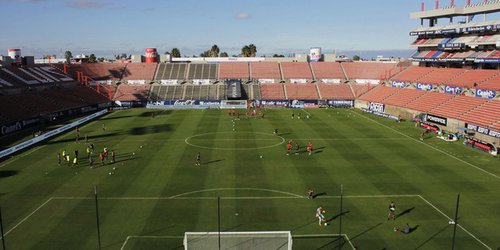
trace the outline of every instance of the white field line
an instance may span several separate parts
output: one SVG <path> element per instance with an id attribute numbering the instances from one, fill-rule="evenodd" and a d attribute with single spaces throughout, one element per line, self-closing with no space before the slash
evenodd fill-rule
<path id="1" fill-rule="evenodd" d="M 311 117 L 313 116 L 305 109 L 302 109 L 303 111 Z"/>
<path id="2" fill-rule="evenodd" d="M 438 212 L 448 219 L 448 221 L 453 221 L 453 219 L 452 219 L 443 212 L 430 202 L 426 199 L 420 195 L 417 196 Z M 492 248 L 487 245 L 474 235 L 471 233 L 461 225 L 459 224 L 456 225 L 462 229 L 462 230 L 468 234 L 477 241 L 485 247 L 490 250 L 492 250 Z"/>
<path id="3" fill-rule="evenodd" d="M 446 152 L 429 144 L 423 142 L 409 136 L 397 130 L 379 122 L 363 115 L 362 116 L 362 117 L 382 126 L 387 128 L 416 142 L 426 146 L 439 152 L 465 164 L 468 165 L 489 175 L 496 178 L 496 179 L 500 179 L 500 176 L 497 175 L 479 167 L 473 164 L 461 159 Z M 348 111 L 352 113 L 354 112 L 350 111 Z"/>
<path id="4" fill-rule="evenodd" d="M 8 235 L 8 234 L 19 226 L 27 220 L 34 214 L 43 207 L 49 202 L 53 199 L 52 197 L 50 198 L 38 207 L 24 218 L 10 229 L 5 233 L 4 232 L 4 236 Z"/>
<path id="5" fill-rule="evenodd" d="M 223 189 L 209 189 L 185 193 L 179 195 L 168 197 L 100 197 L 99 200 L 173 200 L 180 199 L 178 200 L 211 199 L 215 199 L 215 197 L 179 197 L 179 196 L 202 192 L 217 190 L 229 190 L 229 188 L 225 188 Z M 353 196 L 342 196 L 345 198 L 380 198 L 403 197 L 418 197 L 427 204 L 450 221 L 453 220 L 425 198 L 420 195 L 355 195 Z M 88 200 L 95 199 L 92 197 L 51 197 L 5 233 L 5 236 L 22 224 L 48 203 L 53 200 Z M 221 197 L 221 199 L 292 199 L 305 198 L 307 197 L 289 193 L 287 193 L 293 196 L 281 197 Z M 487 245 L 460 224 L 456 225 L 481 244 L 488 250 L 492 250 L 492 248 Z M 129 239 L 129 238 L 140 237 L 147 237 L 151 238 L 154 237 L 161 238 L 174 237 L 172 236 L 128 236 L 121 249 L 123 249 Z M 262 189 L 243 189 L 246 190 L 251 190 L 268 191 L 282 193 L 286 193 L 281 191 Z M 321 196 L 317 198 L 340 198 L 340 196 Z M 348 239 L 349 244 L 354 248 L 354 247 Z"/>
<path id="6" fill-rule="evenodd" d="M 185 237 L 183 236 L 127 236 L 127 237 L 122 246 L 119 250 L 124 250 L 126 245 L 130 239 L 134 238 L 153 239 L 182 239 Z M 303 235 L 292 235 L 292 239 L 294 238 L 298 238 L 319 237 L 333 237 L 337 236 L 338 238 L 338 234 L 308 234 L 310 235 L 305 234 Z M 353 250 L 355 250 L 354 246 L 350 240 L 347 234 L 342 234 L 341 236 L 345 237 L 347 241 Z"/>

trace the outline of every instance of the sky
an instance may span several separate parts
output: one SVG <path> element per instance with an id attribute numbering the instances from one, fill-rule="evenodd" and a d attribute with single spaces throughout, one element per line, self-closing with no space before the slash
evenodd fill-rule
<path id="1" fill-rule="evenodd" d="M 419 26 L 419 21 L 409 19 L 410 12 L 419 11 L 422 0 L 223 0 L 30 0 L 0 0 L 0 8 L 3 18 L 0 22 L 0 54 L 7 55 L 7 48 L 21 48 L 23 55 L 54 55 L 62 56 L 66 50 L 72 51 L 73 55 L 94 53 L 98 57 L 110 57 L 117 54 L 143 54 L 146 47 L 157 48 L 161 54 L 175 47 L 180 49 L 182 56 L 197 55 L 216 44 L 230 55 L 239 54 L 244 45 L 252 43 L 256 45 L 259 55 L 307 53 L 310 47 L 322 47 L 323 53 L 344 52 L 349 51 L 355 54 L 379 53 L 389 57 L 393 53 L 411 54 L 411 38 L 408 32 Z M 429 8 L 435 4 L 435 0 L 423 0 Z M 455 0 L 456 5 L 464 5 L 467 0 Z M 448 4 L 449 0 L 441 0 L 443 5 Z M 480 2 L 484 0 L 472 0 L 472 2 Z"/>

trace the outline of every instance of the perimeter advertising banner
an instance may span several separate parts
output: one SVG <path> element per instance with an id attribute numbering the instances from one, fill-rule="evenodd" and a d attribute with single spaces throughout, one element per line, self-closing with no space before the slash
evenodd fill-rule
<path id="1" fill-rule="evenodd" d="M 449 86 L 445 86 L 444 91 L 449 94 L 453 94 L 457 95 L 461 94 L 463 89 L 460 87 Z"/>
<path id="2" fill-rule="evenodd" d="M 500 138 L 500 131 L 491 130 L 491 129 L 484 127 L 472 124 L 466 123 L 465 126 L 468 130 L 470 130 L 486 135 L 497 138 Z"/>
<path id="3" fill-rule="evenodd" d="M 428 114 L 427 113 L 426 120 L 426 121 L 441 125 L 446 126 L 447 126 L 447 118 L 439 116 Z"/>
<path id="4" fill-rule="evenodd" d="M 407 87 L 407 83 L 406 82 L 392 81 L 391 86 L 395 88 L 405 88 Z"/>
<path id="5" fill-rule="evenodd" d="M 293 108 L 318 108 L 320 107 L 318 101 L 316 100 L 292 100 L 290 104 L 290 107 Z"/>
<path id="6" fill-rule="evenodd" d="M 264 108 L 285 108 L 289 106 L 289 101 L 287 100 L 256 100 L 255 102 L 257 106 Z"/>
<path id="7" fill-rule="evenodd" d="M 486 98 L 488 99 L 492 99 L 496 97 L 496 91 L 491 90 L 487 90 L 477 89 L 476 92 L 476 97 Z"/>
<path id="8" fill-rule="evenodd" d="M 180 109 L 184 108 L 189 109 L 203 109 L 214 108 L 219 109 L 221 106 L 221 101 L 199 100 L 168 100 L 166 101 L 152 101 L 148 102 L 146 107 L 149 108 L 176 108 Z"/>
<path id="9" fill-rule="evenodd" d="M 417 89 L 421 90 L 428 91 L 433 89 L 433 84 L 417 83 L 416 86 Z"/>
<path id="10" fill-rule="evenodd" d="M 373 102 L 369 102 L 368 110 L 376 112 L 384 113 L 385 111 L 385 104 Z"/>
<path id="11" fill-rule="evenodd" d="M 329 106 L 332 107 L 354 107 L 354 100 L 329 100 L 328 103 Z"/>

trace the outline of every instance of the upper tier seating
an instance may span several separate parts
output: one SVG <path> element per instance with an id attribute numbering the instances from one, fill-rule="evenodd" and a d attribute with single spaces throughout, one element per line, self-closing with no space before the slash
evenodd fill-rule
<path id="1" fill-rule="evenodd" d="M 188 65 L 188 75 L 187 79 L 192 80 L 214 80 L 218 79 L 218 64 L 198 64 L 192 63 Z"/>
<path id="2" fill-rule="evenodd" d="M 114 96 L 113 100 L 126 101 L 148 100 L 150 85 L 148 84 L 128 85 L 130 84 L 120 84 L 117 89 Z"/>
<path id="3" fill-rule="evenodd" d="M 426 92 L 424 91 L 413 89 L 401 89 L 401 90 L 394 94 L 394 95 L 390 96 L 384 100 L 385 104 L 399 107 L 403 107 L 409 103 L 426 94 Z"/>
<path id="4" fill-rule="evenodd" d="M 397 88 L 388 87 L 384 86 L 380 86 L 368 92 L 359 98 L 359 99 L 371 102 L 377 102 L 381 103 L 385 99 L 399 91 L 399 89 Z"/>
<path id="5" fill-rule="evenodd" d="M 336 79 L 345 80 L 346 78 L 340 65 L 340 63 L 332 62 L 311 62 L 310 65 L 312 69 L 317 80 L 319 81 L 322 79 Z"/>
<path id="6" fill-rule="evenodd" d="M 67 73 L 77 80 L 77 72 L 83 72 L 84 75 L 89 77 L 94 80 L 111 80 L 116 81 L 120 80 L 123 76 L 126 67 L 126 63 L 85 63 L 81 64 L 69 64 L 67 67 L 68 71 Z"/>
<path id="7" fill-rule="evenodd" d="M 281 76 L 279 63 L 275 62 L 251 62 L 250 65 L 250 75 L 251 79 L 270 79 L 281 80 L 282 78 Z"/>
<path id="8" fill-rule="evenodd" d="M 0 67 L 0 88 L 15 87 L 26 87 L 30 85 L 48 84 L 74 82 L 75 80 L 64 74 L 56 68 L 46 65 L 45 66 L 21 67 L 15 67 L 11 66 L 5 67 Z"/>
<path id="9" fill-rule="evenodd" d="M 425 67 L 412 67 L 404 71 L 398 75 L 397 75 L 391 79 L 394 81 L 405 82 L 416 82 L 423 76 L 428 74 L 434 70 L 435 70 L 435 68 Z"/>
<path id="10" fill-rule="evenodd" d="M 449 68 L 438 68 L 418 80 L 420 83 L 437 84 L 442 84 L 462 74 L 466 71 L 465 69 Z"/>
<path id="11" fill-rule="evenodd" d="M 426 92 L 426 93 L 419 98 L 407 104 L 405 107 L 415 110 L 423 112 L 427 112 L 432 109 L 450 100 L 456 96 L 454 95 L 429 91 Z"/>
<path id="12" fill-rule="evenodd" d="M 492 90 L 496 91 L 500 91 L 500 74 L 497 75 L 486 80 L 480 84 L 477 88 L 480 89 Z"/>
<path id="13" fill-rule="evenodd" d="M 313 78 L 309 65 L 307 62 L 281 62 L 281 67 L 283 75 L 283 79 L 287 80 L 292 79 L 303 79 L 312 80 Z"/>
<path id="14" fill-rule="evenodd" d="M 469 70 L 462 74 L 458 77 L 452 79 L 445 83 L 445 85 L 460 87 L 475 88 L 474 84 L 478 84 L 490 78 L 499 73 L 499 71 L 495 70 Z"/>
<path id="15" fill-rule="evenodd" d="M 186 79 L 187 68 L 187 64 L 185 63 L 160 63 L 156 72 L 154 79 L 157 80 L 182 80 Z"/>
<path id="16" fill-rule="evenodd" d="M 322 99 L 344 100 L 350 100 L 354 99 L 354 96 L 349 84 L 316 84 L 319 88 Z"/>
<path id="17" fill-rule="evenodd" d="M 472 110 L 476 107 L 481 105 L 488 101 L 487 99 L 478 98 L 466 96 L 455 96 L 455 97 L 444 103 L 430 110 L 429 113 L 449 118 L 456 118 L 468 111 Z"/>
<path id="18" fill-rule="evenodd" d="M 286 91 L 288 98 L 288 99 L 307 100 L 318 100 L 319 98 L 317 90 L 315 84 L 285 84 Z"/>
<path id="19" fill-rule="evenodd" d="M 286 99 L 283 87 L 283 84 L 263 84 L 262 83 L 261 88 L 262 99 L 267 100 L 282 100 Z"/>
<path id="20" fill-rule="evenodd" d="M 351 79 L 365 79 L 378 80 L 382 79 L 389 78 L 397 72 L 397 64 L 395 63 L 366 62 L 343 62 L 342 65 L 348 78 Z"/>
<path id="21" fill-rule="evenodd" d="M 123 75 L 122 80 L 145 80 L 149 82 L 149 81 L 153 80 L 157 65 L 156 63 L 130 63 L 126 65 L 126 68 Z"/>
<path id="22" fill-rule="evenodd" d="M 220 63 L 219 68 L 219 78 L 220 80 L 231 79 L 239 79 L 246 80 L 250 79 L 249 66 L 250 65 L 246 62 L 231 62 L 227 63 Z"/>

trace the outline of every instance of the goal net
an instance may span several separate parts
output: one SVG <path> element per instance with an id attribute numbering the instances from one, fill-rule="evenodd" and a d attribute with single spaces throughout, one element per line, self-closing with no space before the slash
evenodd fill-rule
<path id="1" fill-rule="evenodd" d="M 220 232 L 220 249 L 227 250 L 245 249 L 266 250 L 270 249 L 277 250 L 292 250 L 292 237 L 290 231 L 263 231 L 261 232 Z M 208 250 L 213 249 L 219 249 L 219 232 L 186 232 L 184 236 L 184 240 L 183 242 L 185 250 L 193 250 L 204 249 Z"/>

